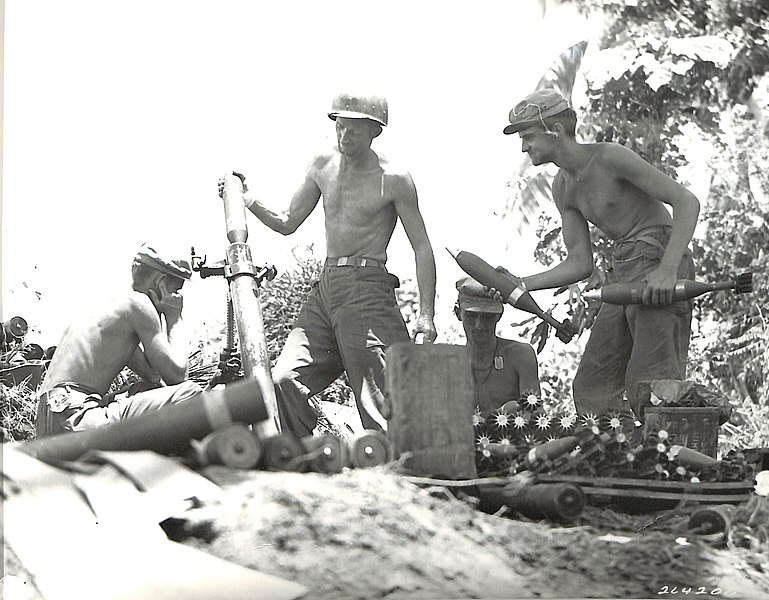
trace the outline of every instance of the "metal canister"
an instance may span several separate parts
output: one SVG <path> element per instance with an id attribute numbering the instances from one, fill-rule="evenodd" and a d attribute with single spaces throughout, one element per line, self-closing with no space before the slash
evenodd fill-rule
<path id="1" fill-rule="evenodd" d="M 21 340 L 26 334 L 28 330 L 28 325 L 25 319 L 19 316 L 15 316 L 8 321 L 2 324 L 5 335 L 4 336 L 6 342 Z"/>
<path id="2" fill-rule="evenodd" d="M 256 467 L 261 456 L 261 449 L 259 441 L 251 430 L 246 426 L 238 423 L 228 427 L 214 431 L 195 445 L 199 460 L 203 464 L 216 464 L 238 469 L 251 469 Z"/>
<path id="3" fill-rule="evenodd" d="M 297 437 L 288 432 L 283 432 L 263 439 L 263 456 L 262 465 L 265 470 L 270 470 L 304 472 L 308 467 L 308 463 L 303 445 Z"/>
<path id="4" fill-rule="evenodd" d="M 384 464 L 390 461 L 392 457 L 392 451 L 389 440 L 379 431 L 368 430 L 364 433 L 352 438 L 348 438 L 348 445 L 350 452 L 350 461 L 353 467 L 362 468 L 371 467 Z"/>
<path id="5" fill-rule="evenodd" d="M 310 467 L 313 471 L 324 473 L 340 473 L 345 467 L 349 465 L 349 451 L 342 438 L 329 434 L 324 434 L 316 437 L 312 436 L 305 437 L 301 441 L 307 455 L 307 459 Z"/>
<path id="6" fill-rule="evenodd" d="M 711 538 L 716 538 L 720 539 L 724 537 L 730 527 L 735 508 L 733 505 L 723 504 L 699 508 L 691 514 L 687 524 L 687 529 L 694 535 Z"/>

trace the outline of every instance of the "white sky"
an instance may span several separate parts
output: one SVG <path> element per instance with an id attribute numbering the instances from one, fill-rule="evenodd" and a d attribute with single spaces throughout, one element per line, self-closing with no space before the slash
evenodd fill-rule
<path id="1" fill-rule="evenodd" d="M 333 142 L 333 123 L 325 116 L 334 95 L 342 91 L 373 91 L 389 97 L 390 123 L 373 148 L 404 163 L 413 175 L 438 264 L 438 313 L 449 311 L 460 272 L 443 247 L 471 249 L 493 262 L 501 258 L 509 236 L 493 213 L 504 207 L 506 182 L 522 159 L 518 137 L 501 135 L 510 107 L 535 85 L 557 54 L 582 38 L 584 26 L 571 7 L 549 7 L 543 22 L 540 0 L 416 1 L 283 0 L 261 3 L 243 0 L 5 0 L 2 222 L 2 320 L 21 314 L 37 332 L 44 347 L 55 344 L 71 313 L 129 284 L 131 258 L 142 241 L 154 241 L 188 256 L 190 245 L 212 262 L 223 259 L 227 241 L 217 181 L 226 170 L 241 170 L 267 206 L 286 207 L 312 155 Z M 324 255 L 321 206 L 295 235 L 283 238 L 249 216 L 249 241 L 256 264 L 286 265 L 291 248 L 314 242 L 320 258 Z M 192 324 L 224 317 L 224 279 L 199 280 L 196 274 L 185 293 L 185 313 Z M 403 279 L 414 276 L 413 253 L 399 225 L 390 247 L 389 269 Z M 521 260 L 528 260 L 530 249 L 522 249 Z"/>

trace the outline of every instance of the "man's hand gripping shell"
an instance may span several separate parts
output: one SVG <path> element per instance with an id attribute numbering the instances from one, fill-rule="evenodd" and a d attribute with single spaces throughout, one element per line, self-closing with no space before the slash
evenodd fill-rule
<path id="1" fill-rule="evenodd" d="M 248 189 L 246 182 L 246 178 L 243 174 L 233 171 L 232 170 L 232 174 L 236 176 L 241 180 L 244 194 Z M 220 198 L 223 197 L 224 184 L 225 182 L 223 176 L 222 178 L 218 180 L 218 194 Z"/>
<path id="2" fill-rule="evenodd" d="M 426 343 L 433 343 L 437 336 L 437 332 L 432 317 L 427 315 L 420 315 L 417 321 L 412 338 L 415 341 L 422 341 Z"/>

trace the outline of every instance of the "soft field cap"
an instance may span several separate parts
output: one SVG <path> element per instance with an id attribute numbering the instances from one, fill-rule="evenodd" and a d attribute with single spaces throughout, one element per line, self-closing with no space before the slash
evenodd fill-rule
<path id="1" fill-rule="evenodd" d="M 166 257 L 162 257 L 155 249 L 147 244 L 143 244 L 137 253 L 135 260 L 157 270 L 166 274 L 181 278 L 187 280 L 191 278 L 192 272 L 188 261 L 180 259 L 171 259 Z"/>
<path id="2" fill-rule="evenodd" d="M 513 134 L 533 124 L 538 123 L 544 126 L 543 119 L 557 114 L 569 108 L 567 100 L 557 91 L 551 88 L 544 88 L 536 90 L 528 95 L 511 110 L 509 114 L 510 125 L 504 128 L 504 134 Z"/>
<path id="3" fill-rule="evenodd" d="M 456 286 L 459 293 L 459 305 L 460 309 L 470 312 L 480 312 L 502 314 L 504 309 L 502 303 L 490 297 L 482 285 L 471 277 L 466 277 L 457 281 Z"/>

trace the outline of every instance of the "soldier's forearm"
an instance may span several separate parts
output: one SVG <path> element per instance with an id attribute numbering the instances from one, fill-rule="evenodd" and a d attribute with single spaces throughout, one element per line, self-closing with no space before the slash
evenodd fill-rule
<path id="1" fill-rule="evenodd" d="M 436 273 L 434 259 L 432 261 L 428 260 L 421 262 L 417 261 L 417 283 L 419 292 L 420 304 L 420 314 L 434 317 L 434 310 L 436 279 Z"/>
<path id="2" fill-rule="evenodd" d="M 149 363 L 141 347 L 137 346 L 137 347 L 132 357 L 127 366 L 137 375 L 143 380 L 151 382 L 157 382 L 161 379 L 160 376 L 157 372 Z"/>
<path id="3" fill-rule="evenodd" d="M 173 325 L 169 325 L 167 329 L 167 337 L 171 349 L 173 361 L 184 371 L 184 379 L 188 374 L 189 333 L 180 317 Z"/>
<path id="4" fill-rule="evenodd" d="M 526 276 L 521 278 L 527 289 L 531 291 L 545 289 L 550 289 L 572 284 L 589 277 L 593 270 L 593 266 L 592 262 L 580 261 L 571 261 L 567 258 L 563 262 L 548 270 L 537 274 Z"/>
<path id="5" fill-rule="evenodd" d="M 661 267 L 671 270 L 677 270 L 679 264 L 693 236 L 699 213 L 699 203 L 695 198 L 695 202 L 680 206 L 674 209 L 674 218 L 673 225 L 670 237 L 661 261 Z"/>
<path id="6" fill-rule="evenodd" d="M 274 231 L 286 235 L 291 233 L 297 228 L 291 227 L 290 216 L 287 211 L 277 212 L 269 209 L 253 197 L 248 197 L 245 201 L 247 209 L 265 225 Z"/>

